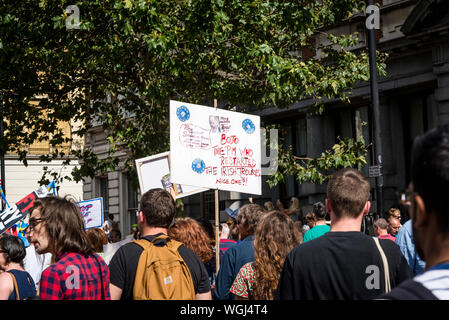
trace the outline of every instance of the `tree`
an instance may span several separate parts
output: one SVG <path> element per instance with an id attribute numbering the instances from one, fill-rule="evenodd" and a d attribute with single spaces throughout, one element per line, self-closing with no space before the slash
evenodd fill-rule
<path id="1" fill-rule="evenodd" d="M 0 5 L 0 94 L 7 131 L 0 143 L 0 153 L 17 152 L 26 164 L 26 152 L 22 147 L 38 140 L 49 139 L 52 145 L 58 145 L 65 139 L 57 125 L 58 121 L 76 120 L 84 124 L 72 133 L 82 136 L 90 129 L 94 118 L 101 121 L 111 147 L 108 158 L 100 159 L 88 148 L 72 151 L 73 155 L 81 160 L 82 165 L 73 171 L 73 178 L 78 181 L 85 177 L 103 173 L 118 166 L 118 161 L 114 154 L 120 149 L 126 149 L 130 157 L 124 164 L 124 169 L 133 170 L 134 159 L 168 150 L 168 103 L 170 99 L 211 105 L 214 98 L 226 102 L 228 106 L 239 106 L 241 111 L 256 110 L 270 105 L 285 108 L 303 98 L 312 97 L 321 112 L 320 101 L 325 97 L 349 101 L 347 91 L 358 81 L 369 80 L 368 56 L 365 51 L 353 52 L 346 49 L 357 43 L 356 35 L 337 36 L 324 33 L 331 26 L 363 10 L 365 1 L 357 0 L 250 1 L 230 0 L 189 0 L 167 1 L 133 0 L 84 0 L 76 2 L 75 11 L 67 11 L 71 1 L 25 0 L 21 1 L 1 0 Z M 306 49 L 316 49 L 313 36 L 318 33 L 326 35 L 330 45 L 319 47 L 319 58 L 311 59 L 303 55 Z M 65 156 L 58 151 L 41 159 L 47 161 Z M 29 104 L 40 96 L 38 106 Z M 354 159 L 359 159 L 360 154 L 354 154 Z M 380 72 L 385 68 L 381 62 Z"/>

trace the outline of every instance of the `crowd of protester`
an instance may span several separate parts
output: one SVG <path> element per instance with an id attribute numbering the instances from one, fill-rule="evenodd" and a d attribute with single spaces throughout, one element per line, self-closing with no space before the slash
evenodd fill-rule
<path id="1" fill-rule="evenodd" d="M 298 198 L 292 197 L 288 208 L 284 208 L 282 202 L 257 204 L 252 201 L 235 210 L 225 209 L 230 219 L 220 225 L 216 244 L 215 229 L 209 220 L 202 218 L 175 218 L 176 206 L 173 197 L 164 189 L 152 189 L 142 195 L 138 215 L 138 224 L 133 226 L 132 234 L 122 240 L 118 225 L 110 216 L 102 227 L 86 230 L 76 203 L 68 198 L 49 197 L 36 200 L 29 212 L 26 236 L 29 243 L 27 247 L 20 238 L 7 234 L 0 236 L 0 300 L 38 299 L 60 300 L 69 299 L 102 300 L 176 299 L 221 300 L 329 300 L 408 299 L 449 299 L 449 217 L 445 209 L 445 193 L 449 186 L 449 125 L 438 127 L 417 138 L 412 151 L 411 180 L 408 190 L 407 210 L 400 206 L 393 207 L 373 223 L 373 235 L 362 232 L 362 222 L 371 209 L 369 180 L 359 171 L 351 168 L 337 170 L 328 181 L 325 201 L 312 204 L 311 212 L 303 212 Z"/>

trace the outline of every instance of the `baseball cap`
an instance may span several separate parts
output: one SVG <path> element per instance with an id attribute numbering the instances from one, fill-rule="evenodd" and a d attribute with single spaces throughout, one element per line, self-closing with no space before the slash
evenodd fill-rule
<path id="1" fill-rule="evenodd" d="M 231 208 L 226 208 L 225 210 L 229 217 L 234 218 L 232 219 L 237 219 L 238 213 L 240 209 L 241 208 L 237 208 L 236 210 L 229 209 Z"/>

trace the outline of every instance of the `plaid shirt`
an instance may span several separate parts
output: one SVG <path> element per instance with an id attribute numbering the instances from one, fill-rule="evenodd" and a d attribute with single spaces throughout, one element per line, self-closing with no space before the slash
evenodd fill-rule
<path id="1" fill-rule="evenodd" d="M 40 299 L 45 300 L 101 300 L 100 270 L 98 263 L 92 254 L 87 256 L 71 252 L 65 252 L 57 256 L 56 263 L 44 270 L 40 282 Z M 96 255 L 97 259 L 101 263 L 101 267 L 103 278 L 104 295 L 106 300 L 110 300 L 109 285 L 109 268 L 100 256 Z"/>

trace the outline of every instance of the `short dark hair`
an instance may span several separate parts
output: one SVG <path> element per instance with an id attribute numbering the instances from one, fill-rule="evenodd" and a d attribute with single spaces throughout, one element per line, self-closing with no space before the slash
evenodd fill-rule
<path id="1" fill-rule="evenodd" d="M 424 201 L 428 211 L 435 214 L 441 231 L 445 233 L 449 233 L 449 214 L 447 214 L 447 190 L 449 190 L 449 125 L 443 125 L 435 128 L 420 136 L 415 139 L 412 152 L 411 167 L 411 177 L 414 191 L 420 194 Z"/>
<path id="2" fill-rule="evenodd" d="M 333 174 L 328 183 L 327 190 L 327 197 L 335 214 L 338 216 L 346 216 L 354 218 L 358 217 L 363 210 L 364 207 L 370 196 L 370 185 L 367 179 L 358 170 L 351 168 L 346 168 L 338 171 Z"/>
<path id="3" fill-rule="evenodd" d="M 165 190 L 160 188 L 156 188 L 148 191 L 143 194 L 140 201 L 140 209 L 145 216 L 147 225 L 153 227 L 168 228 L 173 221 L 175 215 L 176 209 L 176 205 L 174 200 L 171 194 Z"/>
<path id="4" fill-rule="evenodd" d="M 3 234 L 0 239 L 0 248 L 5 254 L 6 263 L 8 264 L 12 262 L 17 263 L 23 266 L 23 260 L 26 255 L 26 250 L 23 241 L 19 237 L 8 234 Z"/>
<path id="5" fill-rule="evenodd" d="M 316 202 L 318 203 L 314 203 L 312 207 L 312 212 L 314 213 L 317 220 L 324 220 L 327 212 L 326 211 L 325 205 L 321 202 Z"/>

